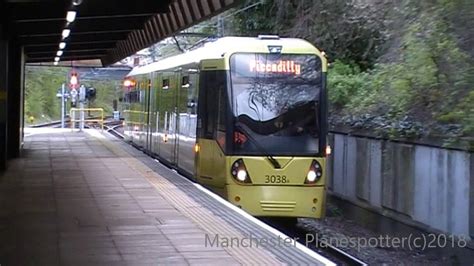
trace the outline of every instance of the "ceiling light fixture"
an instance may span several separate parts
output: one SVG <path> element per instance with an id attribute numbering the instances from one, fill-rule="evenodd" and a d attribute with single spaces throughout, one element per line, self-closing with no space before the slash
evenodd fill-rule
<path id="1" fill-rule="evenodd" d="M 58 61 L 56 61 L 55 60 L 54 65 L 58 65 Z"/>
<path id="2" fill-rule="evenodd" d="M 66 47 L 66 43 L 64 42 L 60 42 L 59 45 L 59 49 L 64 49 Z"/>
<path id="3" fill-rule="evenodd" d="M 58 53 L 55 55 L 59 56 L 62 56 L 63 52 L 64 51 L 60 50 L 56 52 Z"/>
<path id="4" fill-rule="evenodd" d="M 76 11 L 68 11 L 67 14 L 66 18 L 67 22 L 71 23 L 75 20 L 76 16 Z"/>
<path id="5" fill-rule="evenodd" d="M 72 3 L 74 6 L 78 6 L 84 1 L 82 0 L 73 0 Z"/>
<path id="6" fill-rule="evenodd" d="M 60 59 L 59 57 L 55 57 L 54 59 L 57 63 Z"/>
<path id="7" fill-rule="evenodd" d="M 65 29 L 62 31 L 62 35 L 63 39 L 67 38 L 70 34 L 71 30 L 69 29 Z"/>

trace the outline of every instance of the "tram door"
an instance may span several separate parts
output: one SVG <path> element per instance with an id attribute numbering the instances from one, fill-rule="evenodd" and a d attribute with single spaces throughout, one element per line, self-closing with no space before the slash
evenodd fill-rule
<path id="1" fill-rule="evenodd" d="M 146 107 L 145 112 L 146 119 L 145 140 L 144 146 L 146 150 L 152 151 L 152 133 L 154 126 L 156 123 L 156 118 L 154 117 L 155 113 L 154 109 L 154 92 L 152 79 L 148 79 L 147 82 L 147 87 L 145 91 L 146 91 L 145 100 Z"/>
<path id="2" fill-rule="evenodd" d="M 178 136 L 176 150 L 178 167 L 184 170 L 190 174 L 194 175 L 194 156 L 195 158 L 194 146 L 196 139 L 197 111 L 197 100 L 198 76 L 197 69 L 183 69 L 180 76 L 180 84 L 177 97 L 177 111 L 178 123 L 177 134 Z"/>
<path id="3" fill-rule="evenodd" d="M 133 130 L 133 142 L 140 146 L 144 147 L 145 141 L 145 137 L 144 137 L 146 130 L 146 115 L 145 117 L 146 109 L 146 103 L 145 99 L 146 91 L 145 80 L 140 76 L 137 83 L 137 101 L 133 110 L 133 115 L 134 113 L 136 123 Z"/>
<path id="4" fill-rule="evenodd" d="M 162 84 L 158 88 L 160 96 L 158 101 L 158 108 L 159 122 L 158 129 L 159 155 L 170 163 L 176 165 L 176 140 L 177 136 L 176 132 L 177 126 L 177 108 L 176 103 L 178 84 L 175 72 L 164 72 L 162 78 Z"/>
<path id="5" fill-rule="evenodd" d="M 158 94 L 157 85 L 158 84 L 157 77 L 157 73 L 152 73 L 150 77 L 151 78 L 150 83 L 150 88 L 149 111 L 149 119 L 148 140 L 148 144 L 147 149 L 152 152 L 158 154 L 157 149 L 156 137 L 158 121 L 157 98 L 157 92 Z"/>

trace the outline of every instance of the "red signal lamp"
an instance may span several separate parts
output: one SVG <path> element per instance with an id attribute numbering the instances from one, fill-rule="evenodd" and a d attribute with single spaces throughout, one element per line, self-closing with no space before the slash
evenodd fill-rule
<path id="1" fill-rule="evenodd" d="M 70 83 L 71 88 L 76 88 L 78 84 L 78 76 L 76 72 L 73 72 L 72 74 L 71 72 Z"/>

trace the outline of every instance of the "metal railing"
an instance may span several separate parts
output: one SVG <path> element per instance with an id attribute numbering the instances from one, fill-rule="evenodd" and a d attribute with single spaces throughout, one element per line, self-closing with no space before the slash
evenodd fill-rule
<path id="1" fill-rule="evenodd" d="M 104 128 L 104 112 L 103 108 L 71 108 L 70 111 L 70 121 L 71 129 L 75 129 L 75 123 L 78 122 L 85 122 L 83 123 L 90 122 L 96 122 L 100 124 L 101 126 L 101 130 L 105 129 Z M 88 112 L 90 115 L 90 112 L 100 113 L 100 116 L 92 117 L 92 118 L 76 119 L 76 112 Z"/>

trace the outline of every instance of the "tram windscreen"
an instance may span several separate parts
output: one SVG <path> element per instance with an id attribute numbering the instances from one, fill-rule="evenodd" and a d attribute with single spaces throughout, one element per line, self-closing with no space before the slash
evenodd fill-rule
<path id="1" fill-rule="evenodd" d="M 257 154 L 266 153 L 270 155 L 313 155 L 319 153 L 319 142 L 320 128 L 319 124 L 320 93 L 322 85 L 322 67 L 321 60 L 315 55 L 261 54 L 233 54 L 230 60 L 232 103 L 233 114 L 235 118 L 234 133 L 234 152 L 241 154 Z"/>

